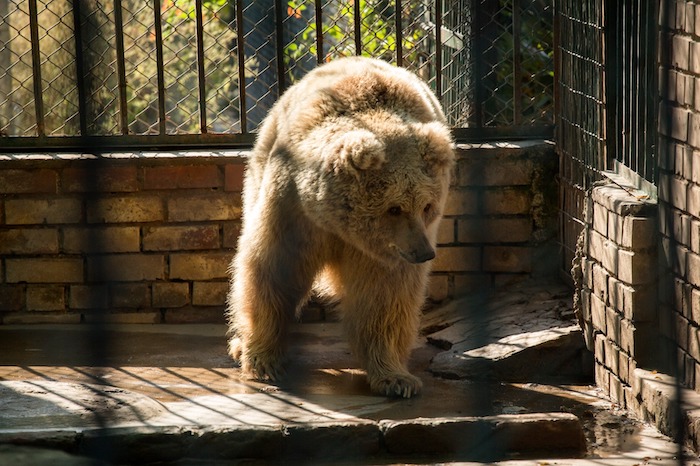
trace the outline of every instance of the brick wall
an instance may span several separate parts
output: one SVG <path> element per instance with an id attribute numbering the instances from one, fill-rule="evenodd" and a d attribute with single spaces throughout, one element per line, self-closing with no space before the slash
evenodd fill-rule
<path id="1" fill-rule="evenodd" d="M 96 161 L 73 155 L 1 156 L 0 185 L 0 316 L 3 324 L 48 322 L 73 323 L 105 317 L 95 309 L 107 309 L 111 321 L 147 323 L 222 322 L 229 263 L 236 247 L 241 215 L 240 195 L 245 159 L 244 154 L 235 152 L 207 153 L 115 154 L 99 163 L 97 175 L 90 167 Z M 553 272 L 542 258 L 551 257 L 555 230 L 556 188 L 553 181 L 557 168 L 552 144 L 529 143 L 516 145 L 460 146 L 454 183 L 439 235 L 439 246 L 429 293 L 431 301 L 439 301 L 486 286 L 497 286 L 522 277 Z"/>
<path id="2" fill-rule="evenodd" d="M 596 384 L 622 406 L 634 408 L 638 394 L 634 389 L 634 373 L 638 366 L 648 369 L 660 367 L 659 355 L 663 355 L 659 328 L 657 272 L 658 268 L 658 238 L 657 203 L 618 178 L 618 184 L 611 183 L 594 187 L 589 191 L 584 212 L 584 228 L 573 272 L 579 294 L 576 307 L 581 320 L 588 348 L 594 352 Z"/>
<path id="3" fill-rule="evenodd" d="M 676 0 L 671 6 L 671 14 L 668 18 L 670 53 L 663 69 L 668 75 L 668 95 L 663 97 L 665 110 L 670 113 L 672 126 L 668 128 L 663 118 L 660 125 L 661 139 L 659 159 L 659 210 L 662 241 L 663 292 L 661 296 L 662 312 L 672 317 L 672 325 L 668 325 L 667 332 L 676 343 L 680 378 L 687 386 L 698 390 L 700 386 L 700 39 L 700 2 Z"/>

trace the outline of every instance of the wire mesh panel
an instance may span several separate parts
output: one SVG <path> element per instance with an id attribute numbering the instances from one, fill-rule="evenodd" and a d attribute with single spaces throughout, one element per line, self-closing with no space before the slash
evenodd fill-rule
<path id="1" fill-rule="evenodd" d="M 546 0 L 267 0 L 87 0 L 70 2 L 54 0 L 10 0 L 0 5 L 0 38 L 3 62 L 0 66 L 0 126 L 4 149 L 75 147 L 93 139 L 102 146 L 228 145 L 252 143 L 253 134 L 282 91 L 320 64 L 344 56 L 359 55 L 376 57 L 412 70 L 428 82 L 442 100 L 450 123 L 459 138 L 550 136 L 553 121 L 552 8 Z"/>
<path id="2" fill-rule="evenodd" d="M 569 268 L 574 255 L 577 239 L 583 227 L 583 211 L 585 190 L 599 177 L 598 171 L 606 167 L 604 131 L 605 119 L 604 96 L 604 22 L 602 0 L 562 0 L 557 2 L 557 26 L 558 42 L 557 51 L 558 65 L 557 148 L 560 154 L 561 210 L 560 230 L 564 269 Z"/>

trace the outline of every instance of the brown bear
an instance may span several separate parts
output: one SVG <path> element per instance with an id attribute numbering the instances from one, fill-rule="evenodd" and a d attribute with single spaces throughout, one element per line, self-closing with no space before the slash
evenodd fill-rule
<path id="1" fill-rule="evenodd" d="M 228 298 L 229 354 L 241 363 L 242 370 L 256 379 L 276 381 L 282 376 L 288 325 L 314 289 L 335 296 L 350 346 L 365 368 L 372 391 L 385 395 L 409 397 L 420 392 L 422 381 L 409 373 L 406 364 L 417 333 L 430 268 L 429 261 L 434 258 L 437 229 L 447 194 L 454 160 L 453 142 L 439 103 L 426 84 L 411 72 L 374 59 L 356 57 L 340 59 L 315 69 L 284 93 L 262 124 L 245 173 L 243 196 L 243 224 L 236 255 L 231 265 L 232 277 Z"/>

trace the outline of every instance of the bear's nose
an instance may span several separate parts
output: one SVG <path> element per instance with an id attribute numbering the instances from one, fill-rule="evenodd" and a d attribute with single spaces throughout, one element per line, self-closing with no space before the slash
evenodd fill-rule
<path id="1" fill-rule="evenodd" d="M 414 259 L 415 259 L 415 263 L 421 263 L 434 259 L 436 255 L 435 251 L 432 249 L 424 251 L 415 251 L 413 255 Z"/>

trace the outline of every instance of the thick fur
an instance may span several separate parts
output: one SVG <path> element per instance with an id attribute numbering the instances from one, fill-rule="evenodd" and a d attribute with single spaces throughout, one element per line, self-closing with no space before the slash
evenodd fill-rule
<path id="1" fill-rule="evenodd" d="M 243 198 L 243 225 L 236 256 L 232 263 L 232 278 L 227 311 L 230 328 L 229 353 L 251 377 L 272 381 L 282 378 L 288 325 L 315 287 L 340 300 L 339 308 L 352 349 L 366 370 L 372 391 L 386 395 L 409 397 L 419 392 L 423 383 L 405 367 L 417 332 L 430 267 L 428 261 L 434 257 L 437 228 L 447 194 L 454 158 L 452 138 L 437 100 L 426 85 L 411 72 L 368 58 L 345 58 L 320 67 L 289 89 L 264 120 L 245 175 Z"/>

